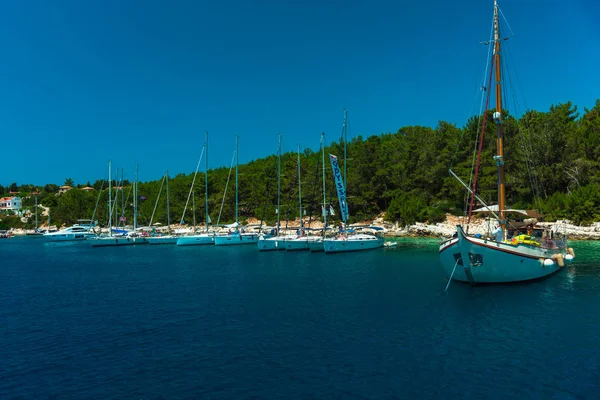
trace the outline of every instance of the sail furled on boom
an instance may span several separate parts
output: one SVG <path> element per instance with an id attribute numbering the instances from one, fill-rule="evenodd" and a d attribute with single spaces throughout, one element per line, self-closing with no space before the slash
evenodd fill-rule
<path id="1" fill-rule="evenodd" d="M 335 155 L 329 154 L 330 159 L 334 178 L 336 188 L 340 206 L 340 215 L 343 222 L 347 224 L 348 216 L 348 207 L 346 199 L 346 192 L 342 177 L 341 169 L 340 169 L 337 157 Z"/>

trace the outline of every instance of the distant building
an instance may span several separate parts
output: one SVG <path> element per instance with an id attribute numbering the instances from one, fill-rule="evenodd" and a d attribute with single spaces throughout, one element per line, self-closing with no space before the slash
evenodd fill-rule
<path id="1" fill-rule="evenodd" d="M 22 206 L 22 202 L 21 198 L 17 197 L 4 197 L 0 198 L 0 210 L 10 210 L 17 211 L 21 210 Z"/>
<path id="2" fill-rule="evenodd" d="M 93 189 L 95 188 L 88 186 L 84 187 L 83 186 L 82 190 L 87 191 L 95 190 Z"/>
<path id="3" fill-rule="evenodd" d="M 66 193 L 68 191 L 72 189 L 72 187 L 67 185 L 66 185 L 59 187 L 59 191 L 58 194 Z"/>

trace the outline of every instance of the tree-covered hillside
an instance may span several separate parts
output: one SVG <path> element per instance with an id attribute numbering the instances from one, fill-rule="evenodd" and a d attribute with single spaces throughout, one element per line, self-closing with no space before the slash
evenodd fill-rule
<path id="1" fill-rule="evenodd" d="M 370 219 L 384 211 L 388 220 L 409 224 L 418 221 L 441 221 L 447 213 L 462 214 L 466 191 L 448 172 L 449 167 L 467 183 L 470 179 L 476 138 L 480 136 L 479 118 L 472 117 L 462 129 L 441 120 L 436 128 L 417 126 L 404 127 L 395 132 L 352 139 L 347 145 L 347 189 L 351 222 Z M 548 220 L 567 218 L 583 225 L 600 219 L 600 99 L 591 110 L 585 109 L 581 115 L 570 102 L 553 106 L 546 112 L 528 111 L 518 120 L 508 115 L 504 116 L 507 203 L 512 207 L 540 209 Z M 59 195 L 57 185 L 51 184 L 38 188 L 14 183 L 8 187 L 0 187 L 0 193 L 20 191 L 26 207 L 32 207 L 34 199 L 27 194 L 39 190 L 38 203 L 50 208 L 51 222 L 71 224 L 79 218 L 94 218 L 105 224 L 107 217 L 107 181 L 97 181 L 92 186 L 89 182 Z M 276 219 L 277 181 L 277 157 L 272 155 L 240 166 L 239 182 L 240 216 L 243 222 L 249 217 L 264 218 L 272 225 Z M 307 214 L 320 219 L 322 198 L 322 172 L 321 155 L 317 147 L 321 137 L 315 132 L 315 150 L 305 149 L 301 156 L 302 201 Z M 221 224 L 234 220 L 235 190 L 234 172 L 224 167 L 208 171 L 210 217 L 213 223 L 217 222 L 222 203 Z M 488 204 L 495 204 L 496 166 L 492 157 L 495 153 L 495 128 L 490 110 L 485 130 L 478 193 Z M 282 156 L 281 214 L 282 220 L 298 218 L 298 195 L 297 154 L 287 153 Z M 170 179 L 169 184 L 172 223 L 180 222 L 194 174 L 180 174 Z M 149 223 L 161 184 L 161 179 L 139 183 L 139 225 Z M 195 221 L 204 222 L 204 175 L 199 173 L 194 186 Z M 330 163 L 326 158 L 327 198 L 336 211 L 334 223 L 339 216 Z M 128 223 L 132 222 L 131 182 L 124 182 L 125 214 Z M 166 199 L 164 188 L 153 221 L 166 224 Z M 343 164 L 343 143 L 338 140 L 326 147 L 326 153 L 336 154 Z M 191 199 L 184 221 L 190 225 L 194 219 Z M 2 216 L 0 229 L 20 224 Z M 83 186 L 91 186 L 96 190 L 82 190 Z M 223 196 L 229 176 L 228 192 Z"/>

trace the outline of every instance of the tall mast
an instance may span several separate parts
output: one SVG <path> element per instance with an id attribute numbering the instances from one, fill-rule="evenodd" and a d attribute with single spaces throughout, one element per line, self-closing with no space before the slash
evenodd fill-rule
<path id="1" fill-rule="evenodd" d="M 139 167 L 136 163 L 136 171 L 134 187 L 134 210 L 133 221 L 133 225 L 134 233 L 137 228 L 137 217 L 138 197 L 138 167 Z"/>
<path id="2" fill-rule="evenodd" d="M 236 135 L 235 137 L 235 141 L 236 167 L 236 199 L 235 216 L 236 228 L 237 230 L 238 220 L 238 200 L 239 192 L 238 171 L 238 165 L 239 161 L 238 146 L 238 135 Z"/>
<path id="3" fill-rule="evenodd" d="M 167 204 L 167 224 L 168 230 L 170 233 L 170 203 L 168 186 L 169 178 L 168 170 L 166 170 L 166 184 Z"/>
<path id="4" fill-rule="evenodd" d="M 278 147 L 278 184 L 277 205 L 277 235 L 279 235 L 280 227 L 280 202 L 281 180 L 281 148 L 282 134 L 279 134 Z"/>
<path id="5" fill-rule="evenodd" d="M 301 185 L 301 180 L 300 151 L 300 147 L 298 144 L 298 152 L 297 150 L 298 156 L 298 168 L 297 166 L 298 172 L 298 179 L 299 199 L 299 208 L 300 228 L 304 227 L 303 226 L 302 204 Z"/>
<path id="6" fill-rule="evenodd" d="M 117 168 L 116 172 L 116 176 L 115 180 L 117 185 L 115 189 L 115 199 L 114 210 L 115 208 L 114 215 L 114 226 L 118 226 L 118 200 L 118 196 L 119 190 L 118 192 L 119 180 L 119 172 Z"/>
<path id="7" fill-rule="evenodd" d="M 195 207 L 195 192 L 192 192 L 192 201 L 193 219 L 193 224 L 194 230 L 193 228 L 193 233 L 196 233 L 196 224 Z"/>
<path id="8" fill-rule="evenodd" d="M 347 148 L 346 141 L 347 143 L 347 109 L 344 109 L 343 131 L 344 151 L 344 163 L 343 180 L 343 184 L 347 191 L 346 179 L 347 181 L 347 167 L 346 169 L 347 160 L 346 156 Z"/>
<path id="9" fill-rule="evenodd" d="M 108 220 L 109 228 L 109 236 L 112 236 L 112 178 L 111 171 L 112 165 L 110 159 L 109 161 L 108 168 L 108 172 L 109 202 L 108 200 L 109 210 L 108 209 L 109 216 Z"/>
<path id="10" fill-rule="evenodd" d="M 497 132 L 497 154 L 494 158 L 498 168 L 498 207 L 499 215 L 501 219 L 500 224 L 505 231 L 505 185 L 503 143 L 502 108 L 501 72 L 500 46 L 499 13 L 497 0 L 494 0 L 494 21 L 493 25 L 494 31 L 494 61 L 495 69 L 496 91 L 496 110 L 494 113 L 494 120 L 496 124 Z"/>
<path id="11" fill-rule="evenodd" d="M 324 226 L 323 235 L 325 235 L 325 229 L 327 226 L 327 217 L 328 213 L 326 201 L 326 185 L 325 162 L 325 141 L 324 137 L 325 137 L 324 131 L 321 135 L 321 139 L 322 161 L 322 170 L 323 192 L 323 208 Z"/>
<path id="12" fill-rule="evenodd" d="M 124 218 L 125 214 L 125 205 L 124 186 L 123 184 L 124 180 L 124 168 L 121 168 L 121 173 L 122 181 L 123 181 L 121 185 L 121 214 Z M 121 224 L 123 226 L 125 226 L 125 221 L 123 220 Z"/>
<path id="13" fill-rule="evenodd" d="M 112 213 L 115 214 L 115 227 L 119 226 L 119 185 L 121 188 L 121 200 L 123 200 L 123 184 L 118 185 L 120 184 L 118 183 L 123 181 L 123 175 L 121 172 L 121 181 L 119 181 L 119 170 L 118 167 L 116 171 L 115 184 L 115 211 Z M 121 207 L 121 212 L 123 212 L 123 210 Z"/>
<path id="14" fill-rule="evenodd" d="M 208 234 L 209 230 L 209 226 L 208 228 L 210 217 L 209 218 L 208 199 L 208 132 L 206 132 L 205 135 L 205 158 L 206 156 L 205 163 L 205 215 L 206 231 Z"/>
<path id="15" fill-rule="evenodd" d="M 39 233 L 37 232 L 38 228 L 38 216 L 37 214 L 38 210 L 37 195 L 35 198 L 35 224 L 36 232 L 34 233 Z"/>

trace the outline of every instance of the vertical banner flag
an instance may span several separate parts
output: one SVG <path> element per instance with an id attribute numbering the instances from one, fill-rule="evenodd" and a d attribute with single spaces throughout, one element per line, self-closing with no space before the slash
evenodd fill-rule
<path id="1" fill-rule="evenodd" d="M 333 172 L 335 184 L 337 191 L 340 207 L 340 214 L 343 222 L 346 223 L 348 218 L 348 208 L 346 200 L 346 193 L 345 188 L 342 181 L 341 171 L 339 166 L 337 157 L 335 155 L 329 154 Z"/>

